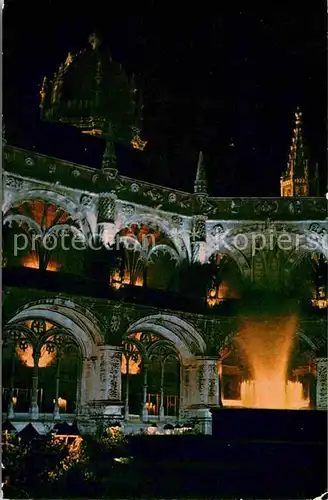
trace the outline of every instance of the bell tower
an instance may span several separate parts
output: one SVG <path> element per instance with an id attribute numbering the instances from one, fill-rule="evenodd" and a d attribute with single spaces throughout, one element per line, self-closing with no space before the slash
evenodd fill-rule
<path id="1" fill-rule="evenodd" d="M 308 160 L 305 155 L 302 126 L 302 112 L 297 108 L 295 115 L 295 126 L 293 131 L 293 135 L 286 172 L 282 176 L 280 180 L 280 189 L 282 197 L 290 197 L 309 196 L 309 181 Z"/>

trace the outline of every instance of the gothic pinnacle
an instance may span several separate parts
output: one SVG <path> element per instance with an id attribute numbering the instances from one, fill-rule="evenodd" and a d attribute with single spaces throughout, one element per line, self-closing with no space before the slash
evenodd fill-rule
<path id="1" fill-rule="evenodd" d="M 93 50 L 96 50 L 99 46 L 101 42 L 101 41 L 98 35 L 94 32 L 89 35 L 88 40 L 91 45 Z"/>
<path id="2" fill-rule="evenodd" d="M 117 170 L 116 166 L 116 157 L 114 140 L 114 136 L 113 129 L 111 123 L 109 123 L 108 130 L 105 136 L 106 141 L 106 145 L 102 161 L 102 170 L 109 169 Z"/>
<path id="3" fill-rule="evenodd" d="M 205 168 L 202 151 L 200 151 L 199 154 L 197 167 L 196 178 L 194 184 L 194 193 L 197 194 L 207 194 L 207 185 Z"/>

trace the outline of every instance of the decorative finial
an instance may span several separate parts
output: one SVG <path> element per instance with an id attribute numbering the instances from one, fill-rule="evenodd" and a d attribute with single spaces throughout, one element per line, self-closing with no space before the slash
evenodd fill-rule
<path id="1" fill-rule="evenodd" d="M 6 138 L 6 134 L 5 125 L 3 121 L 2 130 L 2 140 L 3 144 L 6 144 L 7 143 Z"/>
<path id="2" fill-rule="evenodd" d="M 199 153 L 197 169 L 195 182 L 194 185 L 194 192 L 197 194 L 206 194 L 207 192 L 207 186 L 206 175 L 202 151 L 199 152 Z"/>
<path id="3" fill-rule="evenodd" d="M 66 59 L 64 64 L 65 66 L 66 67 L 70 65 L 72 63 L 73 59 L 72 54 L 69 52 Z"/>
<path id="4" fill-rule="evenodd" d="M 297 107 L 295 114 L 295 119 L 296 125 L 300 125 L 302 122 L 302 112 L 301 112 L 299 107 Z"/>
<path id="5" fill-rule="evenodd" d="M 111 123 L 109 123 L 108 129 L 105 135 L 106 141 L 106 145 L 105 150 L 102 161 L 102 169 L 115 169 L 116 171 L 116 157 L 114 141 L 114 137 L 113 128 Z"/>
<path id="6" fill-rule="evenodd" d="M 43 79 L 41 88 L 40 93 L 41 98 L 40 107 L 43 107 L 47 91 L 47 78 L 46 75 Z"/>
<path id="7" fill-rule="evenodd" d="M 88 39 L 88 40 L 91 45 L 94 51 L 95 50 L 100 46 L 101 41 L 98 35 L 95 32 L 91 34 L 90 35 Z"/>

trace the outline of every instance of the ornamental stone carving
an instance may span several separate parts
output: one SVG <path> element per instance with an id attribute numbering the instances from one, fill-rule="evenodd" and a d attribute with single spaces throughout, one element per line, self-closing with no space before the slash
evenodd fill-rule
<path id="1" fill-rule="evenodd" d="M 172 224 L 177 228 L 182 227 L 183 223 L 183 221 L 182 217 L 175 215 L 173 215 L 172 218 Z"/>
<path id="2" fill-rule="evenodd" d="M 99 197 L 98 210 L 98 223 L 114 223 L 116 216 L 116 207 L 115 196 L 111 194 L 104 193 L 100 193 Z"/>
<path id="3" fill-rule="evenodd" d="M 106 345 L 100 347 L 99 377 L 100 385 L 100 399 L 106 401 L 110 400 L 115 401 L 119 401 L 121 398 L 121 348 L 119 347 Z"/>
<path id="4" fill-rule="evenodd" d="M 291 202 L 289 205 L 289 212 L 292 214 L 300 214 L 302 211 L 302 205 L 300 201 L 298 200 L 294 201 L 296 202 Z"/>
<path id="5" fill-rule="evenodd" d="M 56 166 L 55 164 L 51 164 L 50 166 L 49 164 L 49 173 L 52 174 L 56 172 Z"/>
<path id="6" fill-rule="evenodd" d="M 85 195 L 82 195 L 80 199 L 80 203 L 81 207 L 85 209 L 89 209 L 91 208 L 93 204 L 93 200 L 92 196 L 84 194 Z"/>
<path id="7" fill-rule="evenodd" d="M 12 188 L 19 190 L 21 190 L 22 189 L 24 184 L 23 180 L 15 178 L 10 176 L 11 177 L 7 177 L 6 182 L 6 186 Z"/>
<path id="8" fill-rule="evenodd" d="M 316 405 L 317 409 L 322 410 L 328 410 L 328 358 L 319 358 L 316 360 L 317 368 L 317 380 L 316 401 Z"/>
<path id="9" fill-rule="evenodd" d="M 313 232 L 319 235 L 323 235 L 327 233 L 326 229 L 321 227 L 320 224 L 316 223 L 312 223 L 309 227 L 309 231 Z"/>
<path id="10" fill-rule="evenodd" d="M 153 201 L 157 201 L 161 199 L 162 197 L 161 193 L 159 191 L 154 188 L 152 188 L 146 192 L 146 195 Z"/>
<path id="11" fill-rule="evenodd" d="M 268 214 L 277 212 L 278 208 L 278 202 L 276 201 L 270 201 L 264 200 L 257 204 L 254 209 L 255 212 L 258 213 Z"/>
<path id="12" fill-rule="evenodd" d="M 175 193 L 170 193 L 168 197 L 169 204 L 170 203 L 175 203 L 177 201 L 177 197 Z"/>
<path id="13" fill-rule="evenodd" d="M 120 315 L 118 314 L 113 314 L 111 319 L 110 326 L 111 333 L 115 334 L 120 329 L 121 319 Z"/>
<path id="14" fill-rule="evenodd" d="M 195 243 L 202 242 L 206 242 L 206 223 L 207 217 L 198 215 L 193 217 L 192 232 L 191 237 L 192 235 L 192 241 Z"/>
<path id="15" fill-rule="evenodd" d="M 116 179 L 118 177 L 118 173 L 117 169 L 109 168 L 105 168 L 107 169 L 103 169 L 104 174 L 105 172 L 106 179 L 111 181 Z"/>
<path id="16" fill-rule="evenodd" d="M 138 184 L 136 183 L 132 183 L 130 187 L 131 192 L 135 193 L 139 192 L 140 188 Z"/>
<path id="17" fill-rule="evenodd" d="M 34 164 L 34 159 L 30 157 L 27 157 L 25 160 L 25 164 L 29 166 L 33 166 Z"/>
<path id="18" fill-rule="evenodd" d="M 211 232 L 211 236 L 212 235 L 214 239 L 219 239 L 220 236 L 224 233 L 224 229 L 222 225 L 220 224 L 218 224 L 214 226 Z"/>
<path id="19" fill-rule="evenodd" d="M 130 216 L 134 214 L 135 212 L 135 207 L 133 205 L 127 204 L 123 204 L 121 208 L 122 212 L 127 215 Z"/>

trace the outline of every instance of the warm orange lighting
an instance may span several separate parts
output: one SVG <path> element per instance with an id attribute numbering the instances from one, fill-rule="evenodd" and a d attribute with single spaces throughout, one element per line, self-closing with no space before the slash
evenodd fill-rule
<path id="1" fill-rule="evenodd" d="M 216 290 L 216 288 L 214 288 L 209 290 L 207 300 L 207 304 L 211 307 L 212 307 L 221 303 L 224 299 L 231 298 L 237 298 L 236 294 L 232 291 L 227 282 L 223 281 L 222 281 Z"/>
<path id="2" fill-rule="evenodd" d="M 134 283 L 131 283 L 130 273 L 127 271 L 125 271 L 123 279 L 121 279 L 120 275 L 118 272 L 114 272 L 112 275 L 111 285 L 112 283 L 113 288 L 118 289 L 125 285 L 129 285 L 132 284 L 135 286 L 143 286 L 143 279 L 141 276 L 137 276 L 135 279 Z"/>
<path id="3" fill-rule="evenodd" d="M 297 409 L 309 407 L 309 399 L 304 398 L 303 391 L 303 385 L 299 382 L 293 382 L 289 381 L 286 383 L 277 377 L 276 379 L 253 381 L 244 381 L 241 385 L 241 402 L 243 407 L 256 408 L 283 409 Z"/>
<path id="4" fill-rule="evenodd" d="M 129 374 L 132 375 L 137 375 L 141 371 L 140 367 L 141 361 L 141 357 L 142 356 L 138 355 L 138 358 L 133 360 L 131 357 L 129 360 Z M 121 372 L 124 376 L 126 373 L 126 366 L 127 362 L 125 356 L 122 356 Z M 137 353 L 137 348 L 135 345 L 135 350 Z"/>
<path id="5" fill-rule="evenodd" d="M 17 347 L 16 352 L 18 357 L 22 363 L 28 367 L 34 367 L 33 350 L 32 346 L 28 345 L 27 349 L 23 350 Z M 55 353 L 50 353 L 46 350 L 46 346 L 41 347 L 41 355 L 38 364 L 38 368 L 44 368 L 50 366 L 55 360 Z"/>
<path id="6" fill-rule="evenodd" d="M 58 406 L 62 411 L 66 412 L 67 408 L 67 400 L 60 397 L 58 399 Z M 54 405 L 56 402 L 55 398 L 53 401 Z"/>
<path id="7" fill-rule="evenodd" d="M 99 136 L 103 134 L 102 130 L 98 129 L 92 129 L 90 130 L 83 130 L 82 133 L 88 135 L 95 136 Z"/>
<path id="8" fill-rule="evenodd" d="M 26 267 L 35 269 L 39 269 L 39 260 L 37 255 L 35 254 L 30 254 L 22 259 L 21 263 L 23 267 Z M 46 270 L 49 271 L 56 272 L 60 267 L 60 265 L 56 262 L 54 260 L 50 260 L 47 265 Z"/>
<path id="9" fill-rule="evenodd" d="M 326 298 L 320 298 L 318 299 L 312 299 L 312 305 L 319 308 L 319 309 L 323 309 L 328 308 L 328 299 Z"/>
<path id="10" fill-rule="evenodd" d="M 129 361 L 129 373 L 130 375 L 134 375 L 140 373 L 141 369 L 140 368 L 141 358 L 136 361 L 130 358 Z M 121 372 L 122 374 L 126 374 L 127 372 L 127 361 L 124 355 L 123 357 L 122 355 Z"/>
<path id="11" fill-rule="evenodd" d="M 261 408 L 272 408 L 287 409 L 304 407 L 309 404 L 303 398 L 302 384 L 287 382 L 287 374 L 288 364 L 296 332 L 297 319 L 294 315 L 283 318 L 272 318 L 265 320 L 249 319 L 245 321 L 236 337 L 235 341 L 240 353 L 244 355 L 252 376 L 252 381 L 243 382 L 241 390 L 242 406 Z"/>
<path id="12" fill-rule="evenodd" d="M 134 149 L 144 150 L 145 146 L 147 145 L 147 141 L 143 141 L 140 137 L 141 136 L 137 135 L 136 136 L 135 135 L 131 141 L 131 144 Z"/>

